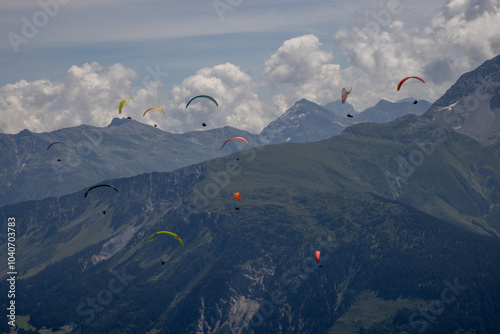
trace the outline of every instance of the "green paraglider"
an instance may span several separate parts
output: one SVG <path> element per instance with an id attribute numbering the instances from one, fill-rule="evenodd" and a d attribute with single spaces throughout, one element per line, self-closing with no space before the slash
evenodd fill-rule
<path id="1" fill-rule="evenodd" d="M 146 241 L 148 241 L 154 236 L 158 234 L 169 234 L 175 237 L 182 245 L 184 248 L 184 244 L 181 238 L 177 235 L 171 232 L 167 231 L 159 231 L 157 232 L 156 232 L 149 237 L 148 238 Z"/>

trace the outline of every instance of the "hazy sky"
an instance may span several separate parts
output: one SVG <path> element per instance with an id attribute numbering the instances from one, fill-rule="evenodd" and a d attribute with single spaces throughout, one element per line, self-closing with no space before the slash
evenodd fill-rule
<path id="1" fill-rule="evenodd" d="M 133 102 L 125 104 L 122 114 L 174 133 L 205 129 L 200 124 L 205 121 L 212 128 L 228 125 L 256 133 L 302 97 L 322 105 L 340 98 L 341 87 L 353 86 L 349 101 L 359 112 L 383 99 L 394 101 L 409 97 L 433 101 L 442 95 L 461 75 L 500 53 L 500 0 L 358 0 L 347 1 L 301 0 L 19 0 L 0 2 L 0 133 L 16 133 L 26 128 L 34 132 L 43 132 L 83 124 L 106 127 L 118 113 L 118 103 L 125 98 Z M 190 98 L 202 94 L 211 95 L 220 103 L 218 108 L 205 98 L 194 102 L 186 110 L 185 105 Z M 408 81 L 398 93 L 395 88 L 399 80 L 410 75 L 421 76 L 427 83 Z M 150 107 L 161 107 L 167 114 L 152 110 L 142 118 L 143 112 Z"/>

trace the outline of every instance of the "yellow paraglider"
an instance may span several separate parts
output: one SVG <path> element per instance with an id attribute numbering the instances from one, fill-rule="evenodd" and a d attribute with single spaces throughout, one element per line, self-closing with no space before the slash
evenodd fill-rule
<path id="1" fill-rule="evenodd" d="M 131 100 L 127 99 L 123 100 L 122 100 L 119 105 L 119 114 L 121 114 L 123 106 L 126 102 L 131 102 Z"/>

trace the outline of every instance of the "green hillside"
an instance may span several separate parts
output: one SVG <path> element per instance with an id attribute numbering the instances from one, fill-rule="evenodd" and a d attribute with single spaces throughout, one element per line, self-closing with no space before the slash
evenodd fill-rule
<path id="1" fill-rule="evenodd" d="M 32 273 L 18 280 L 19 315 L 30 315 L 29 324 L 38 329 L 43 327 L 56 329 L 70 324 L 86 333 L 132 333 L 217 332 L 293 333 L 362 332 L 366 333 L 414 331 L 423 327 L 425 318 L 410 316 L 421 308 L 432 308 L 449 282 L 457 280 L 463 289 L 457 291 L 456 302 L 450 302 L 434 321 L 426 323 L 428 332 L 483 328 L 487 333 L 500 325 L 500 305 L 498 239 L 479 235 L 401 204 L 369 193 L 335 192 L 300 186 L 279 187 L 269 184 L 261 186 L 241 181 L 238 189 L 243 195 L 240 204 L 232 197 L 232 181 L 198 213 L 191 213 L 188 221 L 172 206 L 183 190 L 204 185 L 209 179 L 197 184 L 195 175 L 209 176 L 212 170 L 194 166 L 177 172 L 146 174 L 134 178 L 112 181 L 120 190 L 120 194 L 98 193 L 90 203 L 79 193 L 59 198 L 59 207 L 48 208 L 48 200 L 22 203 L 24 215 L 17 215 L 17 221 L 28 229 L 19 231 L 19 271 L 32 267 Z M 24 224 L 42 205 L 52 214 L 53 234 L 36 232 L 35 224 Z M 170 236 L 158 236 L 146 243 L 146 238 L 157 230 L 173 231 L 182 237 L 185 248 Z M 66 258 L 41 268 L 37 267 L 46 258 L 55 258 L 56 254 Z M 324 268 L 318 269 L 313 256 L 315 250 L 321 250 Z M 1 210 L 2 215 L 22 208 L 10 206 Z M 105 206 L 113 206 L 105 216 L 99 211 Z M 120 285 L 116 275 L 128 278 Z M 245 177 L 243 171 L 236 179 Z"/>
<path id="2" fill-rule="evenodd" d="M 408 204 L 418 209 L 451 222 L 465 225 L 477 232 L 498 235 L 498 225 L 488 218 L 495 213 L 494 208 L 500 204 L 500 171 L 497 167 L 500 163 L 498 146 L 486 146 L 467 137 L 437 126 L 416 116 L 408 116 L 386 124 L 362 124 L 350 127 L 340 135 L 316 143 L 274 145 L 239 153 L 238 175 L 231 178 L 231 187 L 235 189 L 258 187 L 272 185 L 281 187 L 300 186 L 329 191 L 370 192 Z M 228 163 L 236 158 L 232 156 L 213 160 L 207 164 L 217 173 L 229 171 Z M 202 194 L 205 185 L 201 184 L 198 188 Z M 205 182 L 215 182 L 211 178 Z"/>

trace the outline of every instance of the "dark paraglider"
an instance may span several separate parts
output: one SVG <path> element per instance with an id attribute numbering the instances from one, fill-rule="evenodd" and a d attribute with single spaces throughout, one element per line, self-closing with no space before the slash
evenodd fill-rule
<path id="1" fill-rule="evenodd" d="M 199 95 L 194 97 L 187 103 L 186 108 L 187 108 L 192 101 L 198 98 L 203 98 L 211 100 L 217 107 L 218 105 L 218 104 L 216 100 L 210 96 L 206 95 Z"/>
<path id="2" fill-rule="evenodd" d="M 349 114 L 346 115 L 348 116 L 346 117 L 353 118 L 353 116 Z"/>
<path id="3" fill-rule="evenodd" d="M 86 192 L 84 196 L 86 198 L 89 192 L 94 189 L 96 188 L 103 187 L 108 187 L 113 189 L 117 192 L 118 192 L 118 188 L 117 190 L 114 186 L 105 184 L 100 184 L 102 185 L 97 185 L 89 188 Z"/>
<path id="4" fill-rule="evenodd" d="M 67 147 L 68 147 L 65 143 L 61 142 L 55 142 L 51 143 L 47 148 L 47 151 L 53 146 L 56 144 L 62 144 Z"/>

